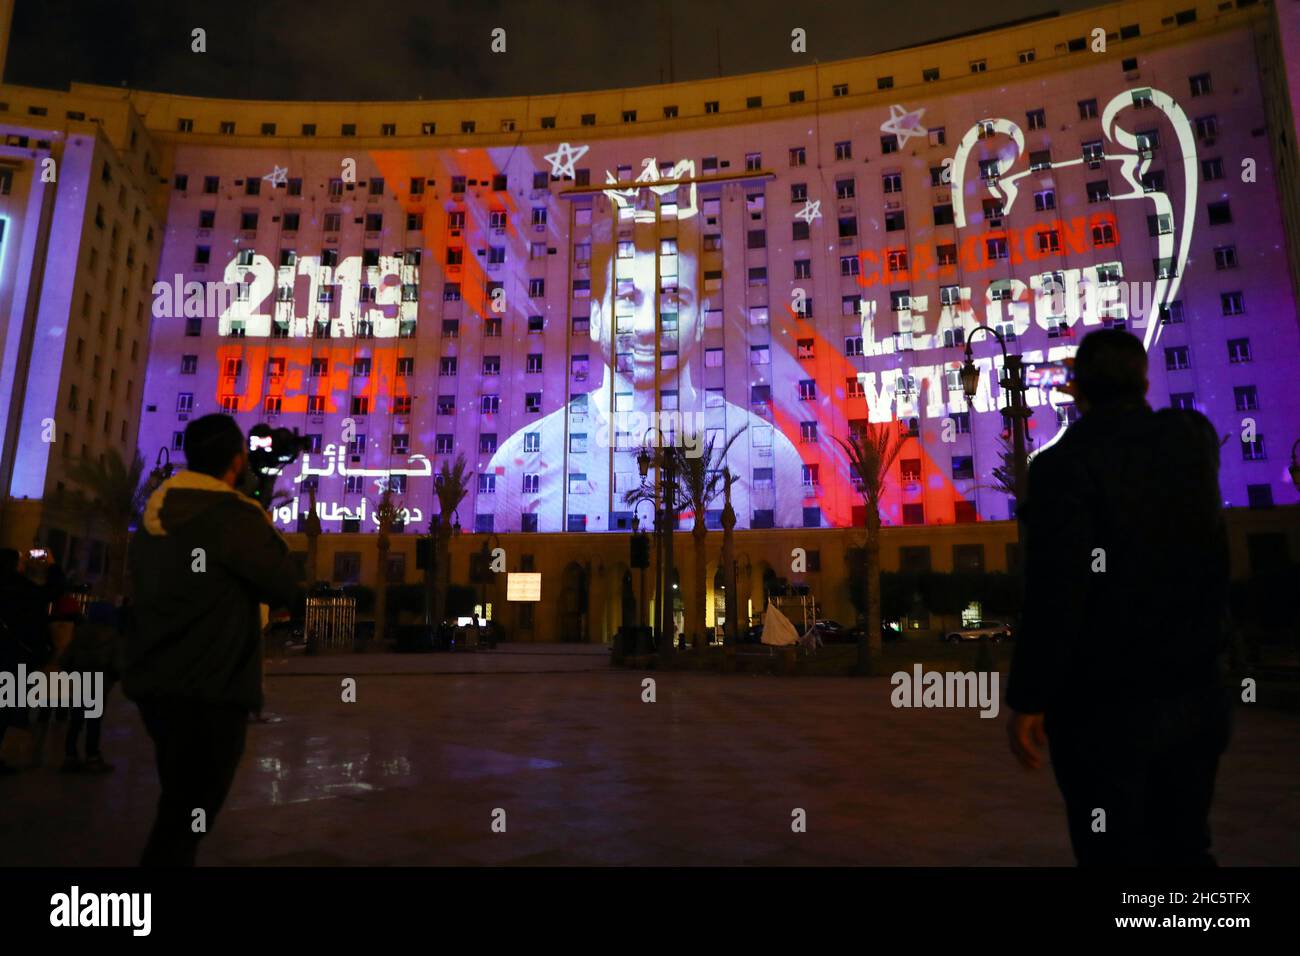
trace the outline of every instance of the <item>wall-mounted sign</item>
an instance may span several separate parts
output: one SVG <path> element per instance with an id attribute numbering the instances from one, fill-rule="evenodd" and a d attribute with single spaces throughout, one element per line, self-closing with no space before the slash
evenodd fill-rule
<path id="1" fill-rule="evenodd" d="M 530 573 L 512 572 L 507 574 L 507 600 L 513 602 L 539 602 L 541 598 L 541 587 L 542 577 L 541 573 Z"/>

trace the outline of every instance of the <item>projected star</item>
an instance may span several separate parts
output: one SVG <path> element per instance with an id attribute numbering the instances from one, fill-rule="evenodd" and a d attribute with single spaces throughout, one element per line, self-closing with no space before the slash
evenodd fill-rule
<path id="1" fill-rule="evenodd" d="M 890 109 L 890 118 L 881 124 L 880 130 L 885 133 L 892 133 L 897 137 L 900 148 L 905 145 L 909 138 L 927 136 L 928 130 L 921 125 L 921 118 L 925 112 L 924 108 L 913 111 L 907 111 L 900 105 L 892 105 Z"/>
<path id="2" fill-rule="evenodd" d="M 589 145 L 573 146 L 565 142 L 560 144 L 556 152 L 544 155 L 543 158 L 551 164 L 551 175 L 555 177 L 572 179 L 576 178 L 574 163 L 589 151 Z"/>
<path id="3" fill-rule="evenodd" d="M 820 200 L 806 200 L 804 208 L 794 214 L 794 218 L 804 221 L 810 225 L 814 219 L 821 217 L 820 204 Z"/>
<path id="4" fill-rule="evenodd" d="M 270 182 L 274 186 L 283 186 L 287 184 L 287 167 L 281 167 L 275 165 L 272 173 L 263 176 L 262 178 Z"/>

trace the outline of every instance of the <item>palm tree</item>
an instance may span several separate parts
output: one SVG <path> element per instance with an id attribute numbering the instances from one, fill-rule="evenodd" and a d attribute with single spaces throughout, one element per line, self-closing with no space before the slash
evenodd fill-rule
<path id="1" fill-rule="evenodd" d="M 445 607 L 447 589 L 450 583 L 450 543 L 451 519 L 468 493 L 470 472 L 463 454 L 458 457 L 453 465 L 444 460 L 435 478 L 435 494 L 439 503 L 438 523 L 434 524 L 431 517 L 430 531 L 435 537 L 435 563 L 436 577 L 433 589 L 433 627 L 441 626 Z"/>
<path id="2" fill-rule="evenodd" d="M 707 536 L 706 514 L 709 506 L 722 491 L 726 479 L 725 456 L 744 428 L 733 434 L 720 449 L 715 449 L 716 438 L 710 438 L 704 446 L 703 454 L 692 457 L 686 453 L 689 446 L 699 447 L 698 436 L 684 447 L 672 449 L 678 458 L 676 473 L 678 486 L 677 499 L 679 505 L 695 514 L 692 534 L 694 547 L 693 592 L 688 611 L 687 629 L 697 650 L 704 646 L 707 570 L 706 540 Z"/>
<path id="3" fill-rule="evenodd" d="M 319 538 L 322 532 L 322 524 L 317 509 L 317 490 L 314 481 L 308 488 L 309 495 L 308 512 L 304 524 L 304 532 L 307 539 L 306 574 L 306 584 L 307 588 L 313 588 L 317 582 L 318 548 Z"/>
<path id="4" fill-rule="evenodd" d="M 388 557 L 390 549 L 390 536 L 401 515 L 401 509 L 393 502 L 391 490 L 386 481 L 381 496 L 375 508 L 374 513 L 378 523 L 378 580 L 375 595 L 375 627 L 373 640 L 376 647 L 382 648 L 386 629 L 386 613 L 388 578 Z"/>
<path id="5" fill-rule="evenodd" d="M 672 458 L 676 479 L 675 504 L 679 510 L 691 510 L 695 516 L 692 533 L 694 549 L 693 591 L 688 609 L 686 628 L 697 648 L 704 644 L 707 567 L 706 543 L 707 539 L 706 513 L 710 504 L 722 493 L 727 473 L 725 466 L 726 456 L 731 446 L 745 429 L 738 430 L 718 449 L 716 437 L 704 442 L 699 435 L 690 436 L 682 444 L 663 448 L 663 454 Z M 654 494 L 643 486 L 628 492 L 625 496 L 626 503 L 634 504 Z M 689 448 L 700 449 L 703 444 L 702 454 L 690 455 Z"/>
<path id="6" fill-rule="evenodd" d="M 108 537 L 108 576 L 101 584 L 101 593 L 106 583 L 109 596 L 122 593 L 125 579 L 127 546 L 131 529 L 140 521 L 150 488 L 142 481 L 145 471 L 145 462 L 136 449 L 129 466 L 116 449 L 110 449 L 97 458 L 81 458 L 68 469 L 67 478 L 81 488 L 56 496 L 55 507 L 84 520 L 88 526 L 99 525 Z"/>
<path id="7" fill-rule="evenodd" d="M 998 463 L 991 471 L 993 482 L 983 486 L 1003 493 L 1015 502 L 1017 492 L 1015 450 L 1012 439 L 1005 432 L 999 439 Z M 1032 457 L 1032 437 L 1027 442 L 1027 458 Z M 1019 504 L 1017 501 L 1015 506 L 1018 513 Z"/>
<path id="8" fill-rule="evenodd" d="M 865 675 L 871 673 L 871 662 L 881 651 L 880 541 L 881 520 L 879 511 L 887 475 L 902 448 L 905 439 L 899 434 L 896 424 L 891 422 L 851 432 L 848 440 L 836 439 L 844 449 L 858 484 L 866 509 L 867 534 L 866 551 L 867 605 L 867 631 L 858 638 L 858 672 Z"/>

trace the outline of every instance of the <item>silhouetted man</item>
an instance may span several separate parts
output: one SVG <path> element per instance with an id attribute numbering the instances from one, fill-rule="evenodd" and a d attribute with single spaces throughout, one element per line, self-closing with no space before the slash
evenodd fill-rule
<path id="1" fill-rule="evenodd" d="M 1074 392 L 1083 416 L 1032 462 L 1023 517 L 1026 606 L 1009 678 L 1007 701 L 1014 712 L 1008 727 L 1012 751 L 1026 768 L 1038 768 L 1046 741 L 1066 808 L 1072 844 L 1079 865 L 1213 865 L 1208 820 L 1219 756 L 1227 745 L 1229 703 L 1219 664 L 1226 642 L 1228 559 L 1218 480 L 1219 442 L 1208 419 L 1193 410 L 1151 410 L 1147 403 L 1147 356 L 1139 340 L 1123 330 L 1098 330 L 1085 337 L 1076 355 Z"/>
<path id="2" fill-rule="evenodd" d="M 163 483 L 147 502 L 141 529 L 132 542 L 129 557 L 134 585 L 133 619 L 125 650 L 124 691 L 137 703 L 155 746 L 161 793 L 157 816 L 142 859 L 142 865 L 193 865 L 199 840 L 211 827 L 231 785 L 244 748 L 248 715 L 261 705 L 262 604 L 291 607 L 297 592 L 297 574 L 286 544 L 261 506 L 235 489 L 247 465 L 246 445 L 239 427 L 226 415 L 208 415 L 189 423 L 184 436 L 187 468 Z M 203 831 L 195 833 L 197 810 L 203 810 Z"/>
<path id="3" fill-rule="evenodd" d="M 30 671 L 40 670 L 50 663 L 53 647 L 48 634 L 48 606 L 51 596 L 47 590 L 28 579 L 20 570 L 20 555 L 15 549 L 0 549 L 0 672 L 17 675 L 20 663 Z M 14 707 L 0 708 L 0 745 L 4 740 L 8 726 L 23 727 L 38 717 L 25 706 L 25 688 L 19 688 L 19 698 Z M 0 759 L 0 776 L 12 773 L 16 770 Z M 39 752 L 34 755 L 34 761 L 39 761 Z"/>

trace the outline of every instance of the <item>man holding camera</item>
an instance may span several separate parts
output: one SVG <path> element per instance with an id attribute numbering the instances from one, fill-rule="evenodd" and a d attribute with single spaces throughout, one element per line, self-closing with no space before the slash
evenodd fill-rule
<path id="1" fill-rule="evenodd" d="M 210 828 L 230 788 L 244 748 L 248 714 L 261 706 L 261 648 L 264 606 L 291 607 L 298 595 L 297 571 L 285 540 L 276 532 L 265 509 L 238 490 L 248 467 L 247 444 L 237 424 L 227 415 L 206 415 L 188 424 L 184 438 L 187 468 L 165 481 L 148 499 L 141 528 L 130 547 L 134 616 L 126 647 L 123 687 L 137 704 L 155 747 L 161 793 L 156 819 L 141 861 L 143 866 L 193 865 L 200 838 Z"/>

